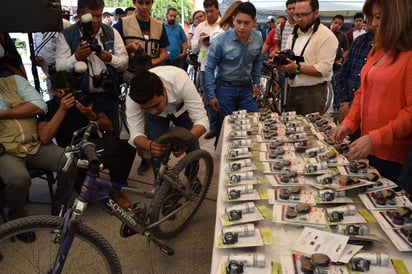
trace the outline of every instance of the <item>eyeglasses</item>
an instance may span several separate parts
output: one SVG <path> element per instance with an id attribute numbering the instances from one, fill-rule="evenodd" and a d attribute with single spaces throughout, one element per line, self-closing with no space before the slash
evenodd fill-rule
<path id="1" fill-rule="evenodd" d="M 310 14 L 314 12 L 314 10 L 311 11 L 306 13 L 297 13 L 293 15 L 293 17 L 295 20 L 300 19 L 304 17 L 306 17 L 310 15 Z"/>

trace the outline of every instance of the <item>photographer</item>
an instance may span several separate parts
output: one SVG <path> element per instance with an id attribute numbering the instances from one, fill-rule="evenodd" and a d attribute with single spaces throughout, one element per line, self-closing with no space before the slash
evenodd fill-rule
<path id="1" fill-rule="evenodd" d="M 89 120 L 98 121 L 100 131 L 107 133 L 100 138 L 96 136 L 91 141 L 96 145 L 97 149 L 103 149 L 102 160 L 104 167 L 110 170 L 111 181 L 122 184 L 127 185 L 127 179 L 133 162 L 135 157 L 135 149 L 128 144 L 127 140 L 120 140 L 116 139 L 110 134 L 113 130 L 112 123 L 104 113 L 97 113 L 93 111 L 93 105 L 85 99 L 82 100 L 90 105 L 84 105 L 76 93 L 72 88 L 72 75 L 65 71 L 57 71 L 53 77 L 51 91 L 53 98 L 47 102 L 48 113 L 39 117 L 39 128 L 38 132 L 41 142 L 45 144 L 50 143 L 54 137 L 58 145 L 62 147 L 67 147 L 70 143 L 74 132 L 88 124 Z M 76 188 L 79 191 L 84 179 L 85 173 L 79 170 Z"/>
<path id="2" fill-rule="evenodd" d="M 327 81 L 331 81 L 333 64 L 335 59 L 338 42 L 332 31 L 320 23 L 319 14 L 319 5 L 318 0 L 297 0 L 293 17 L 297 22 L 292 33 L 287 39 L 286 49 L 290 49 L 295 57 L 287 59 L 287 64 L 278 65 L 278 69 L 285 74 L 286 80 L 289 88 L 287 92 L 286 101 L 288 111 L 295 111 L 299 114 L 306 114 L 314 112 L 322 113 L 327 99 Z M 298 61 L 302 56 L 304 60 Z"/>
<path id="3" fill-rule="evenodd" d="M 96 112 L 102 112 L 106 114 L 113 123 L 113 135 L 119 138 L 118 105 L 119 75 L 118 71 L 123 71 L 127 68 L 128 56 L 121 37 L 117 31 L 110 27 L 102 23 L 102 17 L 104 5 L 103 0 L 78 0 L 78 14 L 81 19 L 79 22 L 64 30 L 57 40 L 56 61 L 56 70 L 72 71 L 75 63 L 78 61 L 83 61 L 87 63 L 88 69 L 84 74 L 81 83 L 81 90 L 89 95 L 93 104 L 93 110 Z"/>

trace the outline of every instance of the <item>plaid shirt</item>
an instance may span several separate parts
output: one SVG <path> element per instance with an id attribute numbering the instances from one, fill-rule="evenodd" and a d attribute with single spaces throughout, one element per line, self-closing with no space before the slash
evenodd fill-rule
<path id="1" fill-rule="evenodd" d="M 341 68 L 337 73 L 334 78 L 334 90 L 337 97 L 337 103 L 347 102 L 351 103 L 353 99 L 354 93 L 360 86 L 360 72 L 366 61 L 369 52 L 372 46 L 372 42 L 374 38 L 373 32 L 368 32 L 365 34 L 360 36 L 354 41 L 346 58 Z"/>

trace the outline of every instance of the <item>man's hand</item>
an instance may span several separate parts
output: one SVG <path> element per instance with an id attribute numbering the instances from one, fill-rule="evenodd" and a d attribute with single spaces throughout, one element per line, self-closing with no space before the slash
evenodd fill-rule
<path id="1" fill-rule="evenodd" d="M 91 52 L 90 45 L 86 42 L 81 42 L 78 47 L 75 53 L 75 57 L 77 61 L 86 61 L 88 56 L 90 56 Z"/>
<path id="2" fill-rule="evenodd" d="M 167 147 L 167 145 L 155 143 L 154 141 L 150 141 L 149 150 L 153 156 L 158 157 L 162 157 L 166 151 Z"/>
<path id="3" fill-rule="evenodd" d="M 88 105 L 90 106 L 85 106 L 81 104 L 82 103 L 77 100 L 76 101 L 76 106 L 80 113 L 86 117 L 90 120 L 95 120 L 96 116 L 94 112 L 93 111 L 93 104 Z"/>
<path id="4" fill-rule="evenodd" d="M 213 110 L 218 111 L 219 111 L 220 106 L 219 105 L 218 99 L 217 98 L 213 98 L 209 100 L 209 104 Z"/>
<path id="5" fill-rule="evenodd" d="M 59 108 L 63 110 L 66 114 L 76 103 L 75 97 L 70 93 L 67 94 L 62 96 L 60 100 L 60 104 Z"/>
<path id="6" fill-rule="evenodd" d="M 292 73 L 297 71 L 297 67 L 298 67 L 296 63 L 292 60 L 288 58 L 287 57 L 288 64 L 284 65 L 279 65 L 278 68 L 281 72 L 286 73 Z"/>
<path id="7" fill-rule="evenodd" d="M 253 88 L 253 95 L 257 101 L 258 99 L 259 98 L 261 94 L 260 90 L 261 90 L 259 85 L 254 85 Z"/>
<path id="8" fill-rule="evenodd" d="M 96 54 L 103 62 L 110 63 L 112 59 L 112 55 L 109 51 L 105 50 L 101 50 L 98 54 L 97 52 Z"/>

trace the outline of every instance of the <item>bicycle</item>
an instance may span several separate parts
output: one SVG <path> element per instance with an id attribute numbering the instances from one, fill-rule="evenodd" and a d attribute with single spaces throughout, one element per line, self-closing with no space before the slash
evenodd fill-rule
<path id="1" fill-rule="evenodd" d="M 263 108 L 268 109 L 281 115 L 282 109 L 281 91 L 284 89 L 277 80 L 274 71 L 275 67 L 268 62 L 264 61 L 262 63 L 265 72 L 261 74 L 260 79 L 261 94 L 258 100 L 258 108 Z"/>
<path id="2" fill-rule="evenodd" d="M 91 121 L 88 126 L 74 133 L 80 141 L 66 149 L 69 159 L 77 159 L 78 166 L 87 167 L 87 175 L 80 193 L 70 208 L 59 216 L 29 216 L 4 223 L 0 227 L 0 269 L 7 269 L 7 273 L 82 273 L 90 267 L 88 258 L 92 258 L 96 262 L 93 266 L 93 273 L 121 273 L 122 269 L 118 258 L 115 252 L 108 242 L 97 232 L 81 222 L 81 218 L 90 200 L 97 200 L 102 204 L 104 209 L 113 214 L 122 221 L 121 236 L 126 237 L 139 233 L 160 247 L 162 251 L 169 255 L 173 255 L 175 251 L 157 239 L 167 239 L 175 236 L 187 226 L 199 208 L 209 188 L 213 171 L 213 160 L 210 154 L 206 151 L 199 149 L 189 153 L 182 157 L 174 167 L 167 167 L 173 148 L 184 146 L 194 139 L 191 133 L 184 128 L 176 127 L 158 138 L 155 142 L 169 144 L 156 179 L 160 186 L 152 192 L 130 187 L 122 187 L 117 184 L 99 179 L 101 164 L 94 145 L 88 139 L 91 133 L 97 130 L 97 123 Z M 112 189 L 126 193 L 136 194 L 146 199 L 147 203 L 139 203 L 130 208 L 124 209 L 114 200 L 107 195 Z M 37 238 L 33 243 L 27 243 L 16 240 L 15 236 L 30 231 L 34 231 Z"/>

